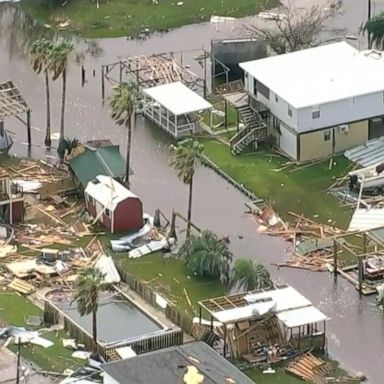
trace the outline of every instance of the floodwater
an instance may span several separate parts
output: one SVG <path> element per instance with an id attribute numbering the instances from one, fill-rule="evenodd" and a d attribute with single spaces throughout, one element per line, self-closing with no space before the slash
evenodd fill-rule
<path id="1" fill-rule="evenodd" d="M 340 277 L 336 283 L 328 273 L 314 273 L 289 269 L 278 270 L 269 264 L 285 260 L 287 244 L 280 239 L 266 236 L 257 232 L 256 225 L 244 215 L 244 196 L 209 169 L 202 168 L 197 171 L 194 185 L 193 220 L 199 227 L 211 229 L 218 234 L 230 237 L 231 247 L 237 257 L 244 257 L 261 261 L 268 266 L 275 281 L 292 285 L 305 295 L 332 319 L 328 324 L 328 350 L 333 357 L 340 361 L 343 367 L 352 372 L 362 371 L 369 377 L 369 383 L 381 384 L 384 365 L 384 314 L 376 309 L 374 297 L 360 298 L 354 288 Z M 90 43 L 78 42 L 77 48 L 87 52 L 84 61 L 88 84 L 81 88 L 79 65 L 72 61 L 68 77 L 68 98 L 66 120 L 66 135 L 83 140 L 109 138 L 124 150 L 126 135 L 124 129 L 115 125 L 109 117 L 107 106 L 103 107 L 101 101 L 100 65 L 114 62 L 118 56 L 123 56 L 205 48 L 209 49 L 211 38 L 236 37 L 241 33 L 243 24 L 251 18 L 232 24 L 219 25 L 219 31 L 210 23 L 189 26 L 161 35 L 155 35 L 146 41 L 134 41 L 123 38 L 98 40 Z M 135 174 L 132 181 L 132 188 L 143 200 L 146 211 L 152 213 L 159 206 L 168 216 L 172 209 L 185 213 L 187 202 L 187 188 L 177 178 L 169 163 L 169 138 L 158 129 L 138 118 L 133 137 L 133 153 L 132 164 Z M 55 152 L 50 153 L 41 147 L 44 138 L 45 114 L 43 78 L 32 72 L 27 58 L 22 53 L 22 47 L 39 33 L 38 27 L 31 27 L 22 14 L 9 5 L 0 4 L 0 81 L 13 80 L 19 87 L 32 108 L 33 144 L 30 154 L 35 157 L 54 156 Z M 345 12 L 330 23 L 329 29 L 341 35 L 357 34 L 360 26 L 366 17 L 366 2 L 359 0 L 348 0 L 344 6 Z M 15 119 L 6 122 L 6 127 L 15 133 L 15 144 L 11 152 L 24 156 L 28 155 L 25 128 Z M 60 80 L 52 85 L 52 133 L 58 134 L 60 97 Z M 196 50 L 182 56 L 193 70 L 199 70 L 198 65 L 191 60 L 199 54 Z M 304 6 L 320 0 L 299 0 L 298 6 Z M 365 47 L 365 37 L 351 43 Z M 383 3 L 374 3 L 374 12 L 383 8 L 384 0 Z"/>
<path id="2" fill-rule="evenodd" d="M 136 338 L 162 330 L 163 328 L 142 312 L 132 303 L 117 295 L 115 296 L 102 298 L 99 303 L 98 315 L 98 340 L 102 343 L 108 344 L 130 339 Z M 92 315 L 80 316 L 75 304 L 66 304 L 61 302 L 57 304 L 71 319 L 92 335 Z"/>

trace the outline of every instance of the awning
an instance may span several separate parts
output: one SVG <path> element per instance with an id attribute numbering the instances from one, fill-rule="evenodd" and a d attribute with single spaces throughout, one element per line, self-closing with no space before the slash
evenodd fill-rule
<path id="1" fill-rule="evenodd" d="M 212 104 L 207 101 L 196 93 L 180 82 L 176 82 L 149 88 L 143 90 L 144 94 L 148 96 L 172 113 L 177 116 L 212 108 Z"/>
<path id="2" fill-rule="evenodd" d="M 307 306 L 309 307 L 300 308 L 282 312 L 277 314 L 278 319 L 288 328 L 292 328 L 301 326 L 309 324 L 312 324 L 325 321 L 330 320 L 328 317 L 319 310 L 313 306 Z"/>
<path id="3" fill-rule="evenodd" d="M 384 226 L 384 208 L 372 208 L 368 209 L 362 208 L 358 208 L 354 213 L 350 222 L 349 226 L 348 231 L 364 231 L 382 227 Z"/>

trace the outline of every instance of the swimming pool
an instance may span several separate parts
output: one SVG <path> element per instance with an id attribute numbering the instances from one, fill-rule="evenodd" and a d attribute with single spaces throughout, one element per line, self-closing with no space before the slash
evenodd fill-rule
<path id="1" fill-rule="evenodd" d="M 118 294 L 109 294 L 102 297 L 99 301 L 99 306 L 97 314 L 97 321 L 98 339 L 100 343 L 105 344 L 113 343 L 125 340 L 129 340 L 162 331 L 164 327 L 146 314 L 135 305 L 124 297 Z M 77 324 L 82 328 L 90 335 L 92 335 L 92 315 L 80 316 L 75 302 L 64 301 L 53 303 L 68 316 L 73 323 Z"/>

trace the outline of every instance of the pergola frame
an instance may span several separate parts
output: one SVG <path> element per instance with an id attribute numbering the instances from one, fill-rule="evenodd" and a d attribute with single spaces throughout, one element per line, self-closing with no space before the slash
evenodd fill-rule
<path id="1" fill-rule="evenodd" d="M 182 82 L 191 89 L 202 90 L 205 99 L 207 92 L 207 60 L 210 54 L 203 49 L 175 52 L 169 52 L 151 55 L 147 56 L 143 55 L 123 58 L 119 58 L 117 62 L 101 65 L 102 77 L 102 100 L 105 101 L 105 80 L 114 85 L 123 82 L 123 74 L 135 82 L 138 89 L 152 87 L 178 81 Z M 183 64 L 183 52 L 193 52 L 191 51 L 202 52 L 204 75 L 204 79 L 200 78 Z M 180 60 L 174 58 L 179 52 Z"/>
<path id="2" fill-rule="evenodd" d="M 0 134 L 5 135 L 4 126 L 4 120 L 10 117 L 15 117 L 27 126 L 27 133 L 28 145 L 31 146 L 31 110 L 17 88 L 12 81 L 9 81 L 0 83 Z M 22 113 L 26 113 L 26 122 L 18 115 L 24 114 Z"/>
<path id="3" fill-rule="evenodd" d="M 365 277 L 364 266 L 364 261 L 371 256 L 384 256 L 384 240 L 374 232 L 378 230 L 384 229 L 384 227 L 374 228 L 374 229 L 358 231 L 353 231 L 333 236 L 333 270 L 335 280 L 340 272 L 348 281 L 349 279 L 352 283 L 356 283 L 350 278 L 348 278 L 347 274 L 343 272 L 343 270 L 338 267 L 338 256 L 341 250 L 342 251 L 346 252 L 356 258 L 357 262 L 358 275 L 357 288 L 360 294 L 363 293 L 364 288 L 363 286 Z M 362 247 L 359 247 L 352 243 L 348 243 L 346 240 L 354 237 L 360 238 L 362 241 Z M 369 246 L 373 247 L 373 250 L 368 250 Z"/>

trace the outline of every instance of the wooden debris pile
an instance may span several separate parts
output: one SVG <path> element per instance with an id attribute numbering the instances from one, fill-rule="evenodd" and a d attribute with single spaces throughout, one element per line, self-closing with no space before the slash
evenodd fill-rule
<path id="1" fill-rule="evenodd" d="M 4 167 L 10 176 L 14 179 L 32 180 L 41 182 L 42 183 L 54 183 L 59 181 L 64 178 L 68 178 L 68 172 L 64 170 L 60 170 L 53 165 L 47 162 L 42 160 L 38 161 L 30 160 L 26 160 L 22 159 L 17 165 L 8 166 Z"/>
<path id="2" fill-rule="evenodd" d="M 282 220 L 276 213 L 270 205 L 259 207 L 255 205 L 246 204 L 250 210 L 251 218 L 259 224 L 258 230 L 263 233 L 274 236 L 278 236 L 293 244 L 293 248 L 290 260 L 285 263 L 276 265 L 279 267 L 288 267 L 306 269 L 313 271 L 327 271 L 329 264 L 333 265 L 333 236 L 345 233 L 346 232 L 330 224 L 322 224 L 318 223 L 313 220 L 297 214 L 293 212 L 288 212 L 292 219 L 289 223 Z"/>
<path id="3" fill-rule="evenodd" d="M 323 382 L 323 378 L 330 372 L 331 368 L 329 364 L 321 359 L 317 358 L 309 352 L 297 358 L 293 361 L 286 367 L 286 371 L 306 381 L 310 381 L 314 383 L 318 383 Z"/>

